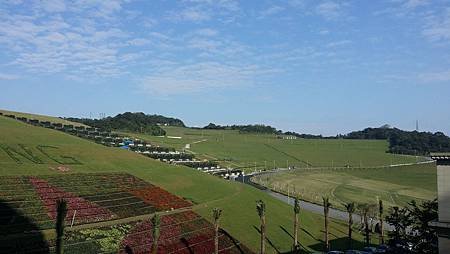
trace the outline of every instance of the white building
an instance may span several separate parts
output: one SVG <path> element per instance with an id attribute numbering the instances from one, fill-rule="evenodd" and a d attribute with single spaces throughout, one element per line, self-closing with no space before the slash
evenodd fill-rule
<path id="1" fill-rule="evenodd" d="M 450 253 L 450 153 L 444 154 L 439 154 L 435 153 L 437 154 L 432 154 L 432 159 L 436 161 L 437 167 L 438 206 L 438 221 L 431 223 L 431 226 L 435 227 L 438 233 L 439 239 L 439 253 Z"/>

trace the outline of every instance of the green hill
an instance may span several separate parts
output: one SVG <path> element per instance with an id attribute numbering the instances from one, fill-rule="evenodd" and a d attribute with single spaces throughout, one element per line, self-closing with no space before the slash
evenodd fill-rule
<path id="1" fill-rule="evenodd" d="M 184 123 L 179 119 L 167 117 L 159 115 L 148 115 L 141 112 L 132 113 L 130 112 L 125 112 L 125 113 L 117 115 L 113 117 L 108 117 L 100 119 L 72 118 L 67 118 L 68 120 L 81 123 L 87 125 L 94 127 L 99 128 L 106 130 L 115 130 L 130 131 L 144 133 L 156 136 L 160 136 L 166 134 L 164 130 L 159 126 L 169 125 L 170 126 L 178 126 L 185 127 Z"/>
<path id="2" fill-rule="evenodd" d="M 5 117 L 0 117 L 0 175 L 50 175 L 54 174 L 124 172 L 132 174 L 142 179 L 165 189 L 194 203 L 194 210 L 206 218 L 210 220 L 212 208 L 219 207 L 223 209 L 222 227 L 245 244 L 256 251 L 258 247 L 259 236 L 257 230 L 259 220 L 255 208 L 255 201 L 261 199 L 267 202 L 268 243 L 269 253 L 286 252 L 291 249 L 292 208 L 260 191 L 248 186 L 233 182 L 229 182 L 186 167 L 178 167 L 158 162 L 131 152 L 117 148 L 106 147 L 57 131 L 33 126 Z M 305 248 L 319 250 L 321 246 L 323 217 L 307 212 L 301 212 L 301 243 Z M 346 228 L 345 222 L 333 221 L 331 227 L 332 247 L 337 248 L 346 244 L 345 232 Z M 62 173 L 54 169 L 60 166 L 68 168 L 70 172 Z M 361 239 L 361 235 L 356 235 L 356 239 Z"/>
<path id="3" fill-rule="evenodd" d="M 237 130 L 207 130 L 176 127 L 163 127 L 169 136 L 175 136 L 180 138 L 173 139 L 140 134 L 126 133 L 146 139 L 162 145 L 183 149 L 186 144 L 190 144 L 189 150 L 198 156 L 206 159 L 219 161 L 222 165 L 236 167 L 246 167 L 253 171 L 256 163 L 256 169 L 293 166 L 298 168 L 307 167 L 343 167 L 347 166 L 356 167 L 380 166 L 393 164 L 417 162 L 424 159 L 419 157 L 392 154 L 385 152 L 389 149 L 387 140 L 362 140 L 340 139 L 284 139 L 278 135 L 241 133 Z"/>

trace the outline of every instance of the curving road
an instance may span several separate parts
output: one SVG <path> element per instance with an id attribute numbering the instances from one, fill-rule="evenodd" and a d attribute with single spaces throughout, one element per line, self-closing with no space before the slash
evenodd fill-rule
<path id="1" fill-rule="evenodd" d="M 250 179 L 253 175 L 246 175 L 243 180 L 241 177 L 236 178 L 236 181 L 252 186 L 266 193 L 271 196 L 288 204 L 293 206 L 295 201 L 294 198 L 275 192 L 269 189 L 251 182 Z M 324 211 L 324 207 L 321 205 L 301 200 L 300 202 L 301 208 L 310 212 L 318 214 L 323 215 Z M 344 211 L 332 208 L 329 208 L 329 214 L 330 218 L 346 221 L 348 220 L 348 213 Z M 361 221 L 361 217 L 357 214 L 353 214 L 353 220 L 356 225 Z M 388 224 L 384 222 L 384 229 L 390 231 L 394 228 Z M 377 219 L 372 223 L 374 224 L 379 223 Z"/>

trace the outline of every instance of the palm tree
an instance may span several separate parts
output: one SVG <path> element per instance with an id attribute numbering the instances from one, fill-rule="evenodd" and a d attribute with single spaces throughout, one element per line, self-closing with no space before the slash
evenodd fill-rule
<path id="1" fill-rule="evenodd" d="M 265 237 L 266 232 L 265 209 L 265 205 L 264 201 L 260 200 L 258 202 L 257 200 L 257 205 L 256 207 L 258 214 L 260 218 L 261 224 L 260 228 L 261 234 L 260 253 L 261 254 L 265 254 Z"/>
<path id="2" fill-rule="evenodd" d="M 217 254 L 218 254 L 219 250 L 219 233 L 218 235 L 219 227 L 219 221 L 222 211 L 221 209 L 215 208 L 213 210 L 213 214 L 214 226 L 215 234 L 214 241 L 215 249 L 214 253 Z"/>
<path id="3" fill-rule="evenodd" d="M 158 246 L 158 242 L 160 234 L 160 218 L 159 214 L 155 214 L 152 218 L 151 220 L 152 224 L 152 233 L 153 237 L 152 248 L 152 254 L 157 254 Z"/>
<path id="4" fill-rule="evenodd" d="M 295 198 L 294 209 L 294 250 L 298 250 L 299 246 L 298 237 L 299 217 L 300 209 L 300 201 L 298 197 Z"/>
<path id="5" fill-rule="evenodd" d="M 56 244 L 55 248 L 57 254 L 62 254 L 63 252 L 63 241 L 65 222 L 65 218 L 67 214 L 67 203 L 66 201 L 61 199 L 62 200 L 57 200 L 56 207 L 57 211 L 56 226 Z"/>
<path id="6" fill-rule="evenodd" d="M 380 231 L 380 244 L 384 244 L 384 228 L 383 224 L 384 208 L 382 200 L 379 200 L 379 215 Z"/>
<path id="7" fill-rule="evenodd" d="M 324 213 L 325 221 L 324 225 L 325 229 L 325 251 L 327 252 L 329 249 L 329 241 L 328 237 L 329 233 L 329 219 L 328 217 L 329 213 L 329 209 L 331 206 L 331 204 L 328 197 L 322 197 L 323 201 Z"/>
<path id="8" fill-rule="evenodd" d="M 370 241 L 370 236 L 368 220 L 368 214 L 370 211 L 370 206 L 368 204 L 364 204 L 362 207 L 363 220 L 364 224 L 365 236 L 365 242 L 367 246 L 369 245 Z"/>
<path id="9" fill-rule="evenodd" d="M 346 204 L 345 203 L 345 207 L 348 213 L 348 245 L 349 243 L 348 248 L 351 249 L 352 249 L 352 233 L 353 217 L 353 213 L 354 213 L 356 209 L 355 208 L 355 204 L 354 202 L 350 202 Z"/>

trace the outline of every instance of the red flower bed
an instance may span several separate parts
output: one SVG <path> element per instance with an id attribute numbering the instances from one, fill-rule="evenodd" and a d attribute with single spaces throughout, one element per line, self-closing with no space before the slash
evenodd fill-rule
<path id="1" fill-rule="evenodd" d="M 76 210 L 75 219 L 76 224 L 107 220 L 115 218 L 115 215 L 108 210 L 94 203 L 78 197 L 73 194 L 49 185 L 47 181 L 30 176 L 29 180 L 34 187 L 45 207 L 50 218 L 56 219 L 56 204 L 57 200 L 62 199 L 66 200 L 68 205 L 68 210 L 66 220 L 70 222 Z"/>
<path id="2" fill-rule="evenodd" d="M 166 210 L 182 208 L 192 206 L 191 203 L 176 196 L 160 188 L 155 186 L 150 186 L 152 187 L 147 187 L 138 189 L 130 190 L 130 193 L 140 198 L 146 202 L 146 203 L 150 204 L 155 207 L 159 210 Z"/>
<path id="3" fill-rule="evenodd" d="M 214 232 L 213 225 L 208 222 L 195 213 L 190 211 L 161 217 L 160 236 L 158 246 L 158 253 L 187 253 L 209 254 L 214 252 Z M 136 254 L 145 253 L 150 253 L 153 241 L 152 234 L 152 225 L 150 221 L 144 221 L 136 225 L 123 240 L 121 244 L 122 249 L 119 253 L 124 253 L 127 246 Z M 221 253 L 232 253 L 234 244 L 229 237 L 223 234 L 219 233 L 219 248 Z"/>

